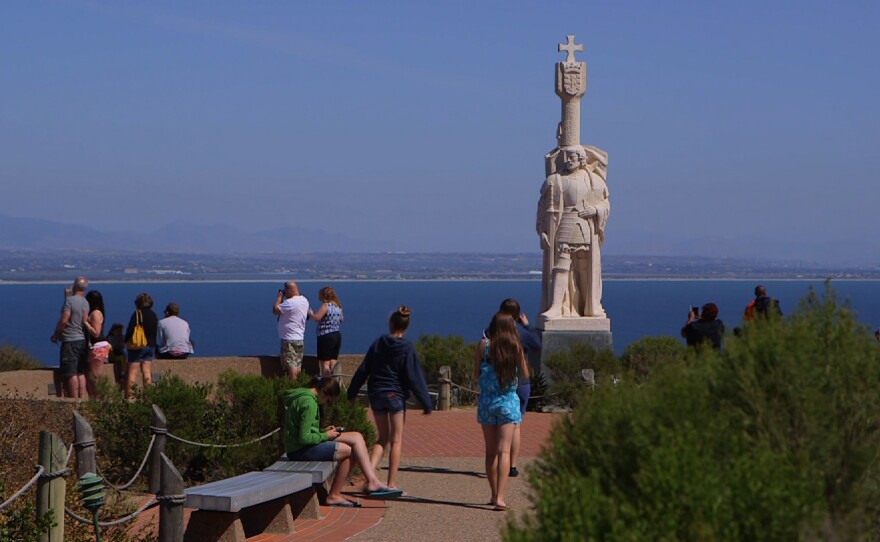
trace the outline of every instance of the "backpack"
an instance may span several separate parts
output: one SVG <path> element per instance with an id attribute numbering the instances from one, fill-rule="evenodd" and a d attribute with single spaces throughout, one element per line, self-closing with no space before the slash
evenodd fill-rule
<path id="1" fill-rule="evenodd" d="M 148 343 L 143 325 L 143 319 L 140 311 L 136 311 L 136 323 L 131 339 L 125 344 L 129 350 L 139 350 L 145 348 L 148 344 Z"/>

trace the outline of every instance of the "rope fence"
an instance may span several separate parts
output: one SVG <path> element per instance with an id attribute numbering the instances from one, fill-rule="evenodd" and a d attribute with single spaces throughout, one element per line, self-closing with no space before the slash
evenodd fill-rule
<path id="1" fill-rule="evenodd" d="M 223 449 L 228 448 L 232 448 L 245 446 L 259 442 L 268 438 L 280 431 L 280 427 L 260 437 L 247 442 L 232 444 L 211 444 L 192 441 L 177 436 L 167 432 L 168 437 L 179 442 L 200 447 L 215 448 L 219 448 Z"/>
<path id="2" fill-rule="evenodd" d="M 12 504 L 17 500 L 36 484 L 41 479 L 52 479 L 67 475 L 70 471 L 69 467 L 56 471 L 50 472 L 46 472 L 42 465 L 36 465 L 35 468 L 37 472 L 28 482 L 11 497 L 0 505 L 0 512 Z M 73 444 L 68 449 L 65 465 L 69 465 L 73 450 Z"/>
<path id="3" fill-rule="evenodd" d="M 99 521 L 98 526 L 103 528 L 117 526 L 131 521 L 135 519 L 145 511 L 158 505 L 160 501 L 154 496 L 135 511 L 123 517 L 114 520 L 103 522 Z M 75 520 L 88 525 L 94 525 L 94 521 L 78 515 L 69 508 L 65 506 L 65 513 L 70 517 Z"/>
<path id="4" fill-rule="evenodd" d="M 110 482 L 98 468 L 99 473 L 109 485 L 118 491 L 121 491 L 126 489 L 133 485 L 142 472 L 152 451 L 156 438 L 156 434 L 154 431 L 150 443 L 137 471 L 131 479 L 126 483 L 122 485 L 117 485 Z"/>
<path id="5" fill-rule="evenodd" d="M 40 478 L 44 472 L 44 467 L 39 465 L 37 467 L 37 473 L 20 489 L 9 499 L 1 504 L 0 505 L 0 511 L 3 511 L 7 507 L 13 503 L 31 488 Z"/>

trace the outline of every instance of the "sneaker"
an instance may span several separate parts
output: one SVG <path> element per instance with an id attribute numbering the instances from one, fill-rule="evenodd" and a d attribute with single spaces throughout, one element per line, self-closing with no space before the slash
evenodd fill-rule
<path id="1" fill-rule="evenodd" d="M 517 477 L 519 476 L 519 472 L 517 468 L 514 466 L 515 467 L 511 467 L 509 473 L 509 477 Z"/>

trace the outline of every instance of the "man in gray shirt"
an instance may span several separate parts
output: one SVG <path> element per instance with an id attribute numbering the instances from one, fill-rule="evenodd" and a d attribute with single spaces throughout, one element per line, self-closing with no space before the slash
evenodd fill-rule
<path id="1" fill-rule="evenodd" d="M 66 295 L 59 320 L 54 333 L 50 338 L 53 343 L 61 342 L 59 372 L 67 396 L 74 398 L 86 398 L 86 382 L 85 371 L 88 360 L 89 348 L 88 341 L 83 328 L 83 319 L 88 316 L 89 304 L 85 298 L 85 294 L 88 287 L 88 280 L 84 277 L 76 277 L 70 295 Z"/>

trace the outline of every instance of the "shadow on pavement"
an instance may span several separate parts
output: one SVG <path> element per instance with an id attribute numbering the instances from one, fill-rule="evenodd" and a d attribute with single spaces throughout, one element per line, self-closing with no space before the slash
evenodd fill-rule
<path id="1" fill-rule="evenodd" d="M 481 472 L 469 471 L 453 470 L 448 468 L 423 466 L 403 466 L 398 469 L 398 471 L 437 474 L 456 474 L 476 477 L 486 479 L 486 474 Z"/>

